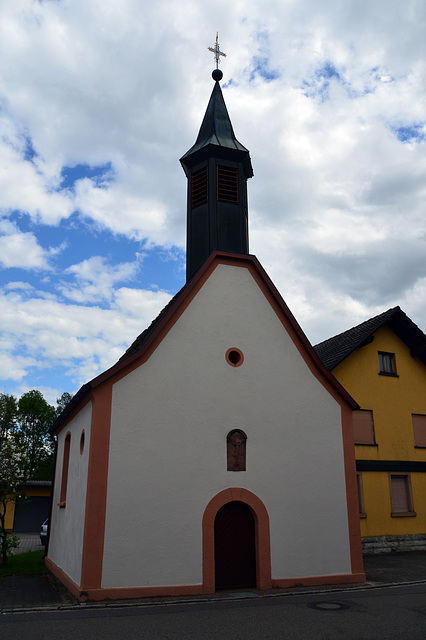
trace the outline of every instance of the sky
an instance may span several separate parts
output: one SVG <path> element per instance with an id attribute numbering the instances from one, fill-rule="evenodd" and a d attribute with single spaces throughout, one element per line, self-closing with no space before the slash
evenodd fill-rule
<path id="1" fill-rule="evenodd" d="M 222 52 L 223 93 L 237 139 L 250 151 L 255 176 L 248 182 L 250 252 L 258 257 L 313 345 L 397 305 L 426 333 L 426 3 L 422 0 L 256 0 L 244 1 L 155 0 L 0 0 L 0 392 L 16 395 L 38 388 L 52 405 L 63 392 L 75 393 L 80 386 L 114 364 L 185 282 L 186 179 L 178 159 L 194 144 L 213 86 L 214 55 L 207 48 L 214 45 L 217 31 Z"/>

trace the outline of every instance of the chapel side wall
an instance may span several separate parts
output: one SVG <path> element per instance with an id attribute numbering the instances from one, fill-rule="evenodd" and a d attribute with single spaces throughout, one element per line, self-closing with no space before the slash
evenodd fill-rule
<path id="1" fill-rule="evenodd" d="M 80 585 L 86 498 L 91 421 L 91 403 L 87 403 L 82 409 L 58 434 L 57 453 L 50 533 L 48 552 L 48 558 L 67 574 L 75 584 Z M 59 507 L 61 488 L 64 448 L 65 438 L 69 432 L 71 435 L 66 504 L 64 508 Z M 81 436 L 84 429 L 84 448 L 80 452 Z"/>
<path id="2" fill-rule="evenodd" d="M 189 585 L 202 583 L 202 518 L 207 505 L 216 494 L 229 487 L 242 487 L 255 494 L 265 505 L 270 518 L 272 579 L 351 573 L 351 568 L 342 438 L 341 407 L 313 375 L 247 268 L 219 265 L 147 362 L 114 385 L 113 392 L 106 521 L 102 587 Z M 242 429 L 247 435 L 247 471 L 228 473 L 226 465 L 226 434 L 233 429 Z M 244 353 L 244 364 L 239 367 L 231 367 L 224 358 L 229 347 L 238 347 Z"/>

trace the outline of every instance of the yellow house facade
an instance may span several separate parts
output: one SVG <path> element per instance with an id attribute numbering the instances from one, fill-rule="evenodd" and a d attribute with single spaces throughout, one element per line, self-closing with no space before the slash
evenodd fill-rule
<path id="1" fill-rule="evenodd" d="M 5 528 L 11 530 L 18 532 L 35 532 L 39 531 L 41 525 L 48 516 L 50 511 L 51 481 L 29 481 L 21 488 L 24 490 L 27 500 L 18 499 L 16 503 L 10 501 L 7 505 L 6 511 Z"/>
<path id="2" fill-rule="evenodd" d="M 316 346 L 317 354 L 337 379 L 359 404 L 360 409 L 353 413 L 354 438 L 357 469 L 361 534 L 365 552 L 375 552 L 426 548 L 426 336 L 400 309 L 396 307 Z"/>

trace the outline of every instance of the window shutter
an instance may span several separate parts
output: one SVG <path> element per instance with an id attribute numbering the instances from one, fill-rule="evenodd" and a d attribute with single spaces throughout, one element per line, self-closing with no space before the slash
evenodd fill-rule
<path id="1" fill-rule="evenodd" d="M 426 415 L 413 414 L 412 417 L 414 434 L 414 438 L 415 446 L 422 447 L 426 447 Z"/>
<path id="2" fill-rule="evenodd" d="M 392 512 L 407 512 L 411 511 L 409 502 L 407 482 L 407 476 L 391 476 L 391 490 Z"/>
<path id="3" fill-rule="evenodd" d="M 373 413 L 369 410 L 358 410 L 353 412 L 353 420 L 354 440 L 355 444 L 365 444 L 370 445 L 375 444 L 373 421 Z"/>

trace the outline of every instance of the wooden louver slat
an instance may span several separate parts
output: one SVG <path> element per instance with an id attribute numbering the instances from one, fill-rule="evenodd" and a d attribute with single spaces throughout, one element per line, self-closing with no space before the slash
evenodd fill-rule
<path id="1" fill-rule="evenodd" d="M 198 206 L 206 202 L 208 197 L 207 174 L 207 166 L 192 174 L 191 189 L 191 207 L 193 208 Z"/>
<path id="2" fill-rule="evenodd" d="M 238 169 L 229 167 L 219 166 L 217 168 L 217 195 L 219 200 L 238 204 L 239 200 L 238 187 Z"/>

